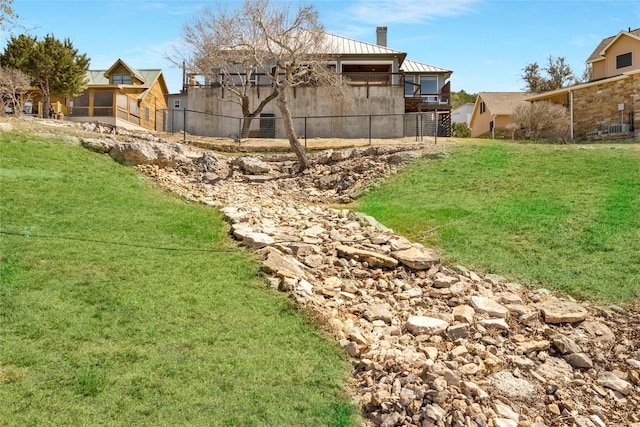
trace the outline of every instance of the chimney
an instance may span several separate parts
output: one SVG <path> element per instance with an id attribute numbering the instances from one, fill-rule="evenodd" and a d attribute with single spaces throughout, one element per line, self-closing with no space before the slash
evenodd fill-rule
<path id="1" fill-rule="evenodd" d="M 376 30 L 377 41 L 377 45 L 385 47 L 387 47 L 387 27 L 385 26 L 378 26 Z"/>

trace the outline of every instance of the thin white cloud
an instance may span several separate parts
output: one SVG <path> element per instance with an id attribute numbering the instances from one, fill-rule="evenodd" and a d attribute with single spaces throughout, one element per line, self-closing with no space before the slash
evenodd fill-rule
<path id="1" fill-rule="evenodd" d="M 399 0 L 371 1 L 364 0 L 353 4 L 349 9 L 349 15 L 355 20 L 371 23 L 380 23 L 381 18 L 386 24 L 401 23 L 417 23 L 444 17 L 448 17 L 468 13 L 474 10 L 474 7 L 483 0 L 451 0 L 447 1 L 437 0 Z"/>

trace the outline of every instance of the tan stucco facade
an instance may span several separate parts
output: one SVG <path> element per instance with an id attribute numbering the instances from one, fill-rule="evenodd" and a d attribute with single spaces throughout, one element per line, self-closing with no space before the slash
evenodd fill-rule
<path id="1" fill-rule="evenodd" d="M 640 69 L 640 40 L 635 36 L 624 34 L 620 34 L 604 51 L 604 56 L 602 59 L 592 62 L 592 80 L 596 80 L 613 76 L 635 70 Z M 617 68 L 617 62 L 616 60 L 619 55 L 628 54 L 630 52 L 633 62 L 629 67 Z"/>
<path id="2" fill-rule="evenodd" d="M 518 106 L 526 103 L 525 99 L 528 95 L 527 93 L 517 92 L 481 92 L 477 96 L 470 122 L 471 134 L 472 137 L 478 137 L 489 134 L 492 130 L 499 131 L 504 131 L 507 125 L 512 122 L 512 115 Z"/>

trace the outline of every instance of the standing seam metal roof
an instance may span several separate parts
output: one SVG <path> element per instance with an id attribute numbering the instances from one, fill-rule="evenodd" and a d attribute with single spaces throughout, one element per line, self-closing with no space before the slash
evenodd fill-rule
<path id="1" fill-rule="evenodd" d="M 383 55 L 396 55 L 404 57 L 407 56 L 405 52 L 400 51 L 377 45 L 359 41 L 344 37 L 328 33 L 326 33 L 326 42 L 332 54 L 347 55 L 351 54 L 356 55 L 368 55 L 372 54 Z"/>
<path id="2" fill-rule="evenodd" d="M 452 71 L 446 69 L 415 61 L 406 59 L 402 64 L 401 70 L 408 73 L 452 73 Z"/>

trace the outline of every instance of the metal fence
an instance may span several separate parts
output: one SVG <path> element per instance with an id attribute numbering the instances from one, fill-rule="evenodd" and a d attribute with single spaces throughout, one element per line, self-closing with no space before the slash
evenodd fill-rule
<path id="1" fill-rule="evenodd" d="M 363 115 L 292 117 L 293 126 L 299 139 L 323 138 L 346 139 L 384 139 L 413 137 L 417 141 L 422 141 L 424 137 L 442 137 L 451 135 L 450 110 L 412 113 Z M 243 128 L 248 119 L 237 117 L 221 115 L 186 109 L 174 109 L 161 112 L 165 117 L 165 131 L 172 133 L 183 133 L 185 140 L 188 135 L 208 137 L 231 138 L 237 141 L 249 138 L 287 138 L 282 118 L 269 113 L 264 113 L 250 120 L 250 124 Z"/>

